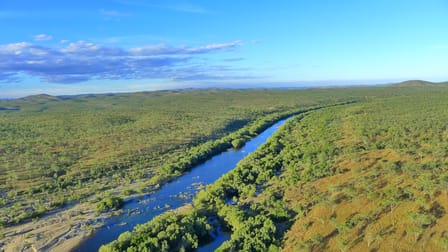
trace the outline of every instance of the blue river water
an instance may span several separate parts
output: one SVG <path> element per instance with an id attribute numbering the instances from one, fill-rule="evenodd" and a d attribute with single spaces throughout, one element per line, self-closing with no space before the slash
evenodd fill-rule
<path id="1" fill-rule="evenodd" d="M 241 148 L 237 150 L 230 149 L 213 157 L 205 162 L 196 166 L 189 171 L 178 178 L 164 185 L 158 190 L 150 194 L 134 198 L 126 202 L 123 208 L 123 212 L 119 215 L 111 217 L 105 220 L 105 224 L 94 232 L 91 236 L 82 242 L 74 251 L 80 252 L 93 251 L 97 251 L 101 245 L 108 243 L 118 238 L 121 233 L 132 230 L 134 226 L 150 221 L 154 217 L 170 209 L 174 209 L 184 205 L 190 203 L 195 194 L 205 186 L 214 182 L 222 175 L 233 169 L 239 161 L 255 150 L 267 140 L 287 119 L 279 121 L 249 141 Z M 213 241 L 199 248 L 198 251 L 204 252 L 209 251 L 213 251 L 220 246 L 222 242 L 229 239 L 229 234 L 224 232 L 220 232 Z"/>

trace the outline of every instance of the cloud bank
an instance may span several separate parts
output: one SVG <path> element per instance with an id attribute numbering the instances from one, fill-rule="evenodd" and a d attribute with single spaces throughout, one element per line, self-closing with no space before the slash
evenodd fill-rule
<path id="1" fill-rule="evenodd" d="M 152 45 L 129 48 L 123 48 L 103 45 L 82 41 L 65 44 L 61 47 L 49 47 L 25 42 L 0 45 L 0 82 L 21 82 L 21 75 L 36 77 L 45 82 L 62 84 L 82 82 L 92 80 L 115 80 L 138 79 L 166 79 L 182 81 L 217 79 L 225 78 L 231 72 L 228 68 L 208 66 L 203 64 L 194 64 L 195 60 L 208 54 L 212 53 L 230 51 L 241 45 L 240 41 L 210 44 L 196 47 L 186 46 Z M 48 38 L 47 34 L 36 35 L 35 40 Z"/>

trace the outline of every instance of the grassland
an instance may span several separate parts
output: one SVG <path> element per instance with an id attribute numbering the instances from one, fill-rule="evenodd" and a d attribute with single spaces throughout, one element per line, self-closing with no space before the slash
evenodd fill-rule
<path id="1" fill-rule="evenodd" d="M 70 202 L 96 201 L 111 193 L 125 195 L 148 191 L 182 172 L 223 148 L 228 148 L 233 139 L 228 135 L 242 128 L 251 126 L 255 133 L 264 126 L 264 118 L 274 118 L 306 108 L 351 99 L 342 89 L 338 92 L 323 90 L 240 90 L 166 91 L 126 94 L 86 95 L 67 97 L 56 97 L 45 95 L 32 96 L 15 100 L 0 101 L 0 202 L 0 226 L 9 226 L 37 217 L 50 210 L 58 208 Z"/>
<path id="2" fill-rule="evenodd" d="M 101 251 L 117 251 L 131 247 L 138 248 L 142 247 L 172 249 L 188 249 L 196 247 L 204 233 L 204 228 L 213 230 L 213 226 L 193 229 L 196 218 L 201 225 L 204 217 L 217 216 L 223 226 L 227 227 L 231 233 L 231 239 L 222 244 L 219 251 L 441 251 L 446 251 L 448 247 L 448 236 L 445 229 L 448 224 L 448 140 L 448 109 L 448 86 L 412 82 L 383 88 L 354 88 L 345 91 L 359 98 L 356 103 L 324 108 L 299 115 L 290 121 L 263 146 L 244 160 L 233 170 L 198 194 L 191 209 L 185 213 L 167 213 L 165 221 L 187 218 L 193 222 L 168 222 L 176 230 L 190 230 L 178 233 L 165 233 L 166 237 L 146 232 L 156 227 L 165 231 L 165 227 L 149 222 L 139 227 L 132 233 L 124 233 L 117 241 L 103 247 Z M 162 224 L 165 217 L 161 216 L 155 221 Z"/>
<path id="3" fill-rule="evenodd" d="M 377 99 L 344 107 L 317 112 L 299 122 L 287 133 L 295 139 L 294 150 L 299 151 L 294 168 L 286 170 L 275 184 L 288 185 L 283 192 L 283 200 L 292 209 L 298 210 L 291 228 L 284 237 L 283 246 L 285 251 L 309 250 L 314 251 L 328 250 L 355 251 L 445 251 L 448 247 L 446 229 L 448 217 L 446 213 L 448 208 L 447 187 L 448 152 L 447 129 L 448 120 L 447 101 L 447 90 L 426 87 L 418 91 L 414 95 L 385 99 Z M 316 167 L 329 167 L 329 172 L 322 175 L 315 176 Z M 328 131 L 331 124 L 331 135 L 318 133 Z M 333 150 L 325 151 L 327 145 L 333 146 Z M 300 176 L 288 182 L 294 174 Z M 316 129 L 316 125 L 322 129 Z"/>

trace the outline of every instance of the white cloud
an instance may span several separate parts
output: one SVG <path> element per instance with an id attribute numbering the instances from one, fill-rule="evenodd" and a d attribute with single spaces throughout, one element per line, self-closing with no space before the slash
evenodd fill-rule
<path id="1" fill-rule="evenodd" d="M 46 41 L 51 40 L 54 38 L 50 35 L 46 34 L 37 34 L 39 35 L 35 35 L 34 38 L 35 41 Z"/>
<path id="2" fill-rule="evenodd" d="M 215 43 L 196 47 L 186 46 L 153 45 L 131 48 L 124 48 L 109 46 L 82 41 L 60 45 L 56 47 L 42 46 L 25 42 L 0 45 L 0 82 L 11 81 L 21 82 L 19 76 L 23 74 L 39 78 L 43 81 L 54 83 L 76 83 L 91 80 L 105 79 L 112 80 L 135 79 L 162 79 L 177 80 L 222 79 L 232 75 L 232 68 L 220 66 L 219 67 L 202 64 L 193 65 L 194 60 L 207 54 L 232 50 L 241 45 L 240 41 L 225 43 Z"/>

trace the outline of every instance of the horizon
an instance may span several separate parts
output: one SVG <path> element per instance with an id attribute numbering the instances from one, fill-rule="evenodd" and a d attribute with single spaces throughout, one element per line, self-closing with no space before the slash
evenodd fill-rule
<path id="1" fill-rule="evenodd" d="M 50 92 L 51 93 L 35 93 L 23 96 L 11 97 L 0 97 L 0 101 L 3 101 L 21 99 L 35 96 L 46 95 L 54 97 L 75 97 L 79 96 L 119 94 L 128 94 L 152 92 L 177 91 L 202 90 L 215 90 L 238 89 L 242 90 L 257 89 L 308 89 L 331 88 L 369 87 L 395 85 L 407 82 L 428 82 L 434 84 L 443 84 L 448 83 L 448 81 L 439 81 L 437 82 L 425 80 L 401 80 L 399 81 L 387 81 L 379 82 L 371 81 L 361 82 L 357 81 L 339 82 L 326 81 L 310 83 L 282 83 L 285 85 L 277 85 L 274 83 L 266 83 L 257 85 L 253 84 L 242 84 L 230 86 L 227 85 L 217 86 L 189 87 L 176 87 L 164 89 L 146 90 L 132 90 L 89 93 L 80 93 L 58 94 Z"/>
<path id="2" fill-rule="evenodd" d="M 252 83 L 241 83 L 230 85 L 223 84 L 219 85 L 203 85 L 180 87 L 174 87 L 162 89 L 154 89 L 150 90 L 146 89 L 128 90 L 115 90 L 100 92 L 75 92 L 59 93 L 58 91 L 50 90 L 36 90 L 33 93 L 20 96 L 21 95 L 13 94 L 10 96 L 5 96 L 4 94 L 0 94 L 0 100 L 11 100 L 25 98 L 30 96 L 43 95 L 47 95 L 56 97 L 71 96 L 96 95 L 111 94 L 121 94 L 130 93 L 149 92 L 183 90 L 196 90 L 219 89 L 296 89 L 319 88 L 353 87 L 360 86 L 373 86 L 394 84 L 407 81 L 415 81 L 413 80 L 400 80 L 398 81 L 394 80 L 372 81 L 364 80 L 366 81 L 358 81 L 322 81 L 306 82 L 260 83 L 256 84 Z M 425 80 L 414 80 L 417 81 L 427 81 Z"/>
<path id="3" fill-rule="evenodd" d="M 370 82 L 365 82 L 353 81 L 352 83 L 348 82 L 338 82 L 326 81 L 311 83 L 288 83 L 285 85 L 276 85 L 272 83 L 266 83 L 262 85 L 242 84 L 231 86 L 226 85 L 220 86 L 187 87 L 150 90 L 137 90 L 115 91 L 91 93 L 74 93 L 68 94 L 44 93 L 46 92 L 39 93 L 35 93 L 23 96 L 11 97 L 0 97 L 0 100 L 13 100 L 26 98 L 36 96 L 42 96 L 40 95 L 55 97 L 67 97 L 90 96 L 117 94 L 128 94 L 152 92 L 177 91 L 202 90 L 221 90 L 234 89 L 238 90 L 261 89 L 304 89 L 337 88 L 364 87 L 382 86 L 395 85 L 407 82 L 428 82 L 434 84 L 443 84 L 448 83 L 448 81 L 442 81 L 436 82 L 424 80 L 402 80 L 398 81 Z"/>
<path id="4" fill-rule="evenodd" d="M 167 2 L 132 0 L 96 1 L 71 3 L 48 0 L 34 2 L 18 1 L 3 3 L 0 12 L 0 27 L 4 32 L 0 42 L 0 99 L 10 99 L 44 93 L 52 95 L 67 95 L 115 93 L 197 88 L 282 88 L 385 84 L 417 79 L 438 82 L 448 80 L 448 75 L 444 68 L 448 63 L 448 35 L 444 31 L 448 23 L 448 5 L 444 0 L 418 1 L 359 1 L 349 0 L 335 2 L 325 1 L 285 1 L 281 3 L 270 1 L 263 1 L 257 4 L 243 2 L 174 1 Z"/>

